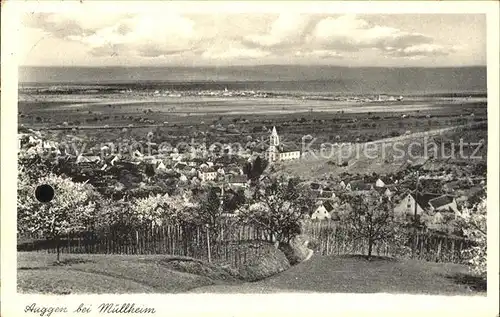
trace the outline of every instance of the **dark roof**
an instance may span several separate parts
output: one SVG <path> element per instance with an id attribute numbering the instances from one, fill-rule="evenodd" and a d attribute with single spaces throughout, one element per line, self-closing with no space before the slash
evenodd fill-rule
<path id="1" fill-rule="evenodd" d="M 429 203 L 432 207 L 437 208 L 448 204 L 452 202 L 453 202 L 454 196 L 444 195 L 430 200 L 429 199 Z"/>
<path id="2" fill-rule="evenodd" d="M 311 183 L 310 186 L 312 190 L 316 190 L 320 189 L 321 185 L 318 183 Z"/>
<path id="3" fill-rule="evenodd" d="M 384 194 L 388 188 L 386 187 L 375 187 L 375 190 L 381 194 Z"/>
<path id="4" fill-rule="evenodd" d="M 331 212 L 334 208 L 332 204 L 329 202 L 327 201 L 323 203 L 324 208 L 328 211 L 326 212 Z"/>
<path id="5" fill-rule="evenodd" d="M 320 197 L 325 198 L 330 198 L 332 197 L 333 193 L 332 191 L 327 191 L 323 190 L 323 191 L 320 196 Z"/>
<path id="6" fill-rule="evenodd" d="M 280 144 L 280 146 L 278 148 L 279 152 L 283 153 L 288 152 L 300 151 L 300 149 L 297 145 L 293 144 Z"/>
<path id="7" fill-rule="evenodd" d="M 411 194 L 411 195 L 423 209 L 429 206 L 429 201 L 432 199 L 439 197 L 441 195 L 429 193 L 418 193 L 416 198 L 415 199 L 415 194 Z"/>
<path id="8" fill-rule="evenodd" d="M 229 180 L 230 183 L 246 183 L 248 180 L 246 176 L 244 175 L 233 175 Z"/>
<path id="9" fill-rule="evenodd" d="M 371 186 L 373 185 L 362 182 L 352 182 L 350 183 L 351 187 L 351 190 L 369 190 L 373 187 Z"/>
<path id="10" fill-rule="evenodd" d="M 392 184 L 393 182 L 393 180 L 389 177 L 383 176 L 378 178 L 383 181 L 386 185 L 388 184 Z"/>

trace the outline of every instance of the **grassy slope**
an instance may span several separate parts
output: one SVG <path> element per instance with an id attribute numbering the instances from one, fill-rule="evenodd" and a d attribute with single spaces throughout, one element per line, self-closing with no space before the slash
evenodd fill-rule
<path id="1" fill-rule="evenodd" d="M 217 282 L 207 277 L 184 273 L 169 269 L 161 264 L 161 260 L 168 258 L 168 256 L 137 256 L 115 255 L 90 255 L 62 254 L 61 259 L 66 264 L 58 266 L 54 265 L 55 254 L 18 252 L 18 288 L 20 292 L 29 293 L 147 293 L 157 292 L 174 293 L 184 292 L 195 287 L 210 285 Z"/>
<path id="2" fill-rule="evenodd" d="M 468 270 L 462 265 L 430 263 L 413 261 L 374 260 L 370 262 L 358 257 L 332 257 L 314 256 L 310 261 L 297 265 L 286 271 L 259 282 L 241 284 L 238 280 L 212 274 L 209 268 L 200 270 L 204 276 L 177 271 L 173 266 L 165 265 L 164 261 L 168 256 L 85 255 L 63 255 L 61 259 L 67 263 L 60 266 L 53 266 L 54 254 L 18 252 L 18 290 L 24 293 L 154 293 L 217 292 L 239 293 L 246 292 L 349 292 L 362 293 L 381 292 L 404 293 L 457 294 L 477 294 L 462 282 Z M 474 278 L 469 276 L 470 281 L 477 282 Z"/>
<path id="3" fill-rule="evenodd" d="M 475 285 L 467 286 L 466 281 L 471 283 L 480 284 L 479 288 L 485 287 L 485 283 L 481 284 L 477 279 L 467 274 L 467 268 L 461 265 L 423 262 L 408 260 L 399 261 L 386 259 L 376 259 L 372 261 L 356 256 L 344 257 L 322 256 L 314 256 L 311 260 L 297 265 L 286 271 L 264 280 L 257 282 L 231 286 L 224 285 L 201 287 L 192 291 L 199 293 L 207 292 L 228 293 L 251 293 L 256 292 L 263 293 L 286 292 L 327 292 L 350 293 L 393 293 L 459 295 L 472 295 L 485 294 L 485 290 L 472 290 Z"/>

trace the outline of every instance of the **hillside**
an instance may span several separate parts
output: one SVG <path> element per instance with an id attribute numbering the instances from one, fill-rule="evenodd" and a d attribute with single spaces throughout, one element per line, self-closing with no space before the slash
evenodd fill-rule
<path id="1" fill-rule="evenodd" d="M 455 159 L 474 164 L 486 161 L 487 143 L 475 155 L 483 158 L 479 160 L 469 158 L 475 148 L 470 147 L 464 150 L 464 158 L 460 157 L 458 146 L 461 137 L 466 142 L 476 143 L 482 139 L 487 142 L 487 127 L 484 121 L 471 125 L 451 127 L 416 133 L 364 143 L 354 143 L 326 149 L 324 156 L 316 154 L 307 156 L 300 160 L 283 162 L 276 165 L 277 173 L 285 173 L 308 179 L 318 179 L 330 174 L 337 175 L 342 173 L 357 174 L 369 174 L 376 173 L 382 175 L 395 173 L 410 162 L 426 161 L 425 149 L 427 143 L 428 155 L 432 154 L 431 142 L 438 144 L 440 155 L 442 154 L 441 148 L 444 148 L 444 156 L 452 154 L 451 144 L 455 145 Z M 341 166 L 343 162 L 347 162 L 347 166 Z"/>

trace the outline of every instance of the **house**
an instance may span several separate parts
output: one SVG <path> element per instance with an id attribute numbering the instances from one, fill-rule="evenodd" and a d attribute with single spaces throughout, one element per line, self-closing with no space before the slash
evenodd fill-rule
<path id="1" fill-rule="evenodd" d="M 319 199 L 324 200 L 330 200 L 336 198 L 336 196 L 334 192 L 332 190 L 328 189 L 323 189 L 319 195 Z"/>
<path id="2" fill-rule="evenodd" d="M 158 164 L 157 162 L 156 170 L 158 171 L 162 171 L 160 172 L 166 171 L 166 167 L 164 163 L 161 160 Z"/>
<path id="3" fill-rule="evenodd" d="M 144 155 L 138 150 L 137 150 L 133 152 L 132 156 L 135 157 L 143 157 Z"/>
<path id="4" fill-rule="evenodd" d="M 362 181 L 352 181 L 354 182 L 350 182 L 346 187 L 346 190 L 357 191 L 369 191 L 373 189 L 374 189 L 373 185 L 366 183 Z"/>
<path id="5" fill-rule="evenodd" d="M 208 181 L 212 181 L 216 179 L 217 175 L 217 171 L 215 169 L 211 168 L 205 168 L 207 169 L 200 170 L 198 174 L 198 176 L 202 182 Z"/>
<path id="6" fill-rule="evenodd" d="M 384 181 L 382 181 L 379 177 L 375 183 L 375 187 L 381 188 L 386 186 L 384 185 L 386 185 Z"/>
<path id="7" fill-rule="evenodd" d="M 95 163 L 100 161 L 100 157 L 98 156 L 84 156 L 80 154 L 77 158 L 76 162 L 77 164 L 84 163 Z"/>
<path id="8" fill-rule="evenodd" d="M 375 183 L 375 187 L 385 187 L 394 184 L 392 177 L 379 177 L 376 181 Z"/>
<path id="9" fill-rule="evenodd" d="M 340 219 L 337 211 L 335 211 L 335 204 L 332 203 L 328 201 L 325 201 L 320 204 L 315 210 L 311 216 L 310 219 L 315 220 L 319 220 L 330 219 L 336 221 Z"/>
<path id="10" fill-rule="evenodd" d="M 313 183 L 310 184 L 310 189 L 315 192 L 321 192 L 321 184 L 313 182 Z"/>
<path id="11" fill-rule="evenodd" d="M 393 195 L 394 194 L 389 188 L 385 187 L 375 187 L 375 191 L 376 189 L 378 193 L 379 191 L 379 194 L 383 195 L 389 198 L 391 198 Z"/>
<path id="12" fill-rule="evenodd" d="M 248 187 L 248 180 L 246 176 L 244 175 L 228 175 L 229 183 L 231 185 L 235 187 Z"/>
<path id="13" fill-rule="evenodd" d="M 266 151 L 266 155 L 269 162 L 282 161 L 292 160 L 300 158 L 301 154 L 300 150 L 292 146 L 288 146 L 286 145 L 280 144 L 279 136 L 275 127 L 273 127 L 270 137 L 270 144 L 268 150 Z"/>
<path id="14" fill-rule="evenodd" d="M 442 212 L 449 212 L 453 213 L 456 215 L 460 214 L 459 213 L 457 203 L 454 197 L 450 195 L 445 195 L 429 200 L 429 203 L 431 211 L 444 213 Z"/>
<path id="15" fill-rule="evenodd" d="M 417 215 L 421 215 L 424 211 L 430 209 L 429 201 L 440 196 L 440 195 L 428 193 L 419 193 L 416 195 L 413 193 L 409 194 L 399 202 L 394 209 L 394 214 L 399 216 L 410 215 L 414 215 L 416 210 Z"/>
<path id="16" fill-rule="evenodd" d="M 313 220 L 318 220 L 331 219 L 331 217 L 330 212 L 334 209 L 333 205 L 328 202 L 323 202 L 317 207 L 311 216 L 312 221 Z"/>

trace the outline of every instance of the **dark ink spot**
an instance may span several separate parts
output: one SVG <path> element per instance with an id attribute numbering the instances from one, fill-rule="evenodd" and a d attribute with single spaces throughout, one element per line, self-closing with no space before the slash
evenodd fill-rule
<path id="1" fill-rule="evenodd" d="M 42 184 L 37 187 L 35 191 L 35 196 L 38 201 L 45 203 L 49 202 L 53 199 L 54 195 L 54 190 L 52 186 L 46 184 Z"/>

